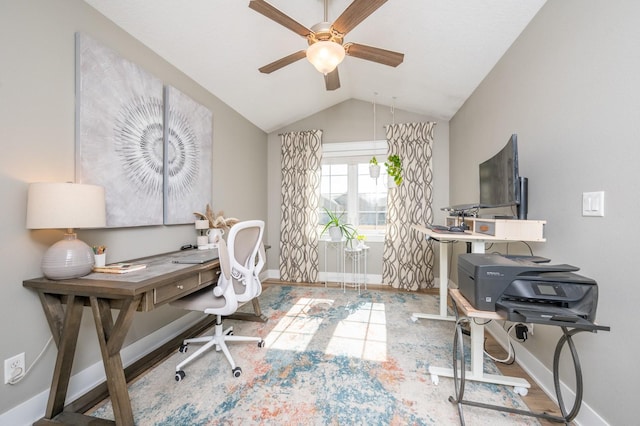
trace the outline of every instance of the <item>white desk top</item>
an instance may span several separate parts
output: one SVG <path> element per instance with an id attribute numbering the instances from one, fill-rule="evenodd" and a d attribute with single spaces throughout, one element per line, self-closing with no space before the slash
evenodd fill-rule
<path id="1" fill-rule="evenodd" d="M 484 241 L 495 242 L 531 241 L 545 241 L 545 238 L 525 238 L 521 239 L 517 238 L 502 238 L 486 234 L 468 231 L 462 232 L 437 232 L 430 229 L 425 226 L 414 224 L 412 228 L 420 232 L 433 239 L 443 241 L 459 241 L 480 242 Z"/>

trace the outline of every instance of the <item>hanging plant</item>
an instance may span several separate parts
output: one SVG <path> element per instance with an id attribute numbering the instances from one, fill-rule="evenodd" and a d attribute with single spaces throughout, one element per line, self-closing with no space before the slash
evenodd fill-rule
<path id="1" fill-rule="evenodd" d="M 376 179 L 379 177 L 380 173 L 380 166 L 375 156 L 373 157 L 372 157 L 369 163 L 369 169 L 370 175 L 371 177 Z"/>
<path id="2" fill-rule="evenodd" d="M 399 156 L 394 154 L 387 157 L 387 162 L 384 163 L 388 174 L 393 180 L 396 185 L 400 185 L 403 181 L 402 174 L 402 164 L 401 160 Z"/>

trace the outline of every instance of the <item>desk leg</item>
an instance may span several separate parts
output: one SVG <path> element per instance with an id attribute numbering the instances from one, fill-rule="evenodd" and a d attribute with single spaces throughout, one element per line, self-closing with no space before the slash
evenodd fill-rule
<path id="1" fill-rule="evenodd" d="M 224 318 L 233 319 L 246 321 L 261 322 L 267 322 L 268 318 L 262 314 L 261 309 L 258 298 L 252 299 L 252 303 L 254 310 L 254 314 L 242 312 L 237 312 Z"/>
<path id="2" fill-rule="evenodd" d="M 414 322 L 421 318 L 426 319 L 456 321 L 456 317 L 447 315 L 447 301 L 449 276 L 448 269 L 449 247 L 450 243 L 440 241 L 439 244 L 440 249 L 439 252 L 439 268 L 440 272 L 439 289 L 440 303 L 439 310 L 439 314 L 432 314 L 416 313 L 412 314 L 411 318 Z M 470 241 L 472 253 L 485 253 L 484 241 Z"/>
<path id="3" fill-rule="evenodd" d="M 124 301 L 114 325 L 109 300 L 90 297 L 90 302 L 93 313 L 105 370 L 107 386 L 112 404 L 116 424 L 134 424 L 131 403 L 129 397 L 125 375 L 120 354 L 126 335 L 132 323 L 136 309 L 140 302 L 140 297 Z"/>
<path id="4" fill-rule="evenodd" d="M 48 401 L 44 419 L 52 420 L 63 411 L 68 389 L 73 361 L 81 322 L 84 301 L 83 297 L 66 296 L 66 312 L 61 301 L 64 296 L 55 296 L 39 292 L 40 299 L 55 342 L 58 348 L 58 352 Z"/>
<path id="5" fill-rule="evenodd" d="M 530 384 L 527 380 L 516 377 L 488 374 L 484 374 L 484 367 L 483 363 L 484 359 L 484 323 L 477 324 L 472 317 L 469 321 L 471 338 L 471 366 L 471 370 L 465 372 L 465 380 L 469 380 L 488 383 L 511 386 L 518 388 L 530 388 Z M 433 382 L 437 384 L 439 376 L 450 377 L 454 377 L 453 368 L 445 368 L 430 366 L 429 371 L 432 377 Z"/>
<path id="6" fill-rule="evenodd" d="M 413 313 L 411 318 L 414 322 L 421 318 L 426 319 L 438 320 L 455 321 L 456 317 L 447 315 L 448 307 L 447 303 L 448 291 L 448 259 L 449 245 L 448 243 L 440 242 L 439 247 L 440 247 L 439 254 L 439 271 L 440 275 L 439 284 L 439 295 L 440 299 L 439 304 L 439 314 Z"/>

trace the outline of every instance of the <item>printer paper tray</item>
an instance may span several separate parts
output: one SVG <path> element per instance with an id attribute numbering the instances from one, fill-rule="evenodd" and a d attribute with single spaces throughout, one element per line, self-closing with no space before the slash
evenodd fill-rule
<path id="1" fill-rule="evenodd" d="M 506 314 L 507 320 L 514 322 L 533 323 L 538 324 L 576 328 L 593 331 L 600 330 L 604 330 L 608 331 L 610 327 L 598 325 L 584 318 L 577 316 L 570 308 L 562 308 L 555 306 L 549 306 L 544 308 L 530 309 L 523 308 L 522 306 L 510 306 L 509 302 L 500 302 L 496 304 L 496 311 Z"/>

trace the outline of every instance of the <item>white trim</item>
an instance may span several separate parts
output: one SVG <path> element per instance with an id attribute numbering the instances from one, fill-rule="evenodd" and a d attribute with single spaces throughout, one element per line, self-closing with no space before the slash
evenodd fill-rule
<path id="1" fill-rule="evenodd" d="M 350 156 L 361 156 L 386 155 L 388 151 L 387 140 L 377 140 L 375 141 L 343 142 L 337 143 L 324 143 L 322 146 L 323 154 L 323 158 L 332 158 Z"/>
<path id="2" fill-rule="evenodd" d="M 125 367 L 145 356 L 202 320 L 204 313 L 190 312 L 169 324 L 122 349 L 121 354 L 122 360 Z M 44 416 L 49 394 L 49 389 L 14 407 L 0 415 L 0 425 L 30 425 Z M 73 401 L 86 393 L 105 380 L 104 364 L 100 361 L 77 373 L 71 377 L 65 405 Z"/>
<path id="3" fill-rule="evenodd" d="M 378 274 L 372 274 L 368 273 L 367 276 L 367 285 L 372 284 L 378 285 L 382 283 L 382 275 Z M 266 275 L 268 279 L 280 280 L 279 270 L 268 270 Z M 327 274 L 331 274 L 331 278 L 335 278 L 336 272 L 319 272 L 318 277 L 318 284 L 322 284 Z M 352 275 L 347 272 L 346 277 L 347 283 L 354 281 Z M 333 280 L 329 281 L 333 283 Z"/>
<path id="4" fill-rule="evenodd" d="M 534 380 L 551 400 L 557 403 L 553 381 L 553 373 L 523 345 L 517 342 L 512 342 L 517 353 L 517 363 Z M 574 421 L 577 425 L 602 426 L 609 426 L 609 424 L 590 406 L 583 400 L 580 411 Z M 508 350 L 508 345 L 503 328 L 497 323 L 493 321 L 486 326 L 487 330 L 505 350 Z M 567 401 L 571 402 L 575 400 L 575 392 L 560 380 L 563 398 Z M 590 384 L 594 387 L 598 384 Z"/>

